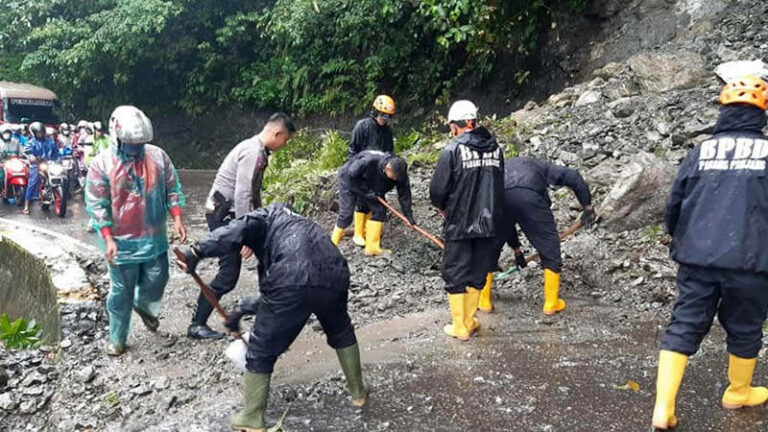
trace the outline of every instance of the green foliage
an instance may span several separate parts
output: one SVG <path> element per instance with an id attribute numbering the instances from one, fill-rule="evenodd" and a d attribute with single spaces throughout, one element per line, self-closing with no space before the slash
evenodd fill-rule
<path id="1" fill-rule="evenodd" d="M 47 85 L 78 111 L 101 117 L 116 104 L 128 102 L 159 111 L 183 110 L 197 116 L 214 107 L 235 105 L 253 109 L 280 109 L 297 113 L 321 113 L 335 115 L 366 110 L 376 93 L 391 93 L 402 107 L 414 107 L 447 100 L 456 88 L 480 86 L 494 69 L 501 54 L 521 62 L 534 53 L 541 32 L 552 26 L 561 11 L 579 12 L 588 0 L 425 0 L 421 1 L 327 0 L 26 0 L 6 2 L 0 10 L 0 39 L 0 76 Z M 512 75 L 520 86 L 527 80 L 531 72 L 521 69 Z"/>
<path id="2" fill-rule="evenodd" d="M 0 341 L 2 341 L 5 349 L 25 349 L 38 347 L 40 343 L 41 328 L 34 320 L 28 321 L 22 318 L 19 318 L 11 322 L 7 314 L 2 314 L 0 317 Z"/>
<path id="3" fill-rule="evenodd" d="M 438 150 L 431 150 L 417 153 L 413 153 L 407 156 L 407 160 L 409 165 L 416 166 L 430 166 L 436 164 L 442 151 Z"/>
<path id="4" fill-rule="evenodd" d="M 265 171 L 264 186 L 265 202 L 289 202 L 293 204 L 294 210 L 301 214 L 308 214 L 312 211 L 319 185 L 336 175 L 336 170 L 346 162 L 347 156 L 348 141 L 340 136 L 337 131 L 327 130 L 319 139 L 307 131 L 302 131 L 296 134 L 286 147 L 277 152 L 271 157 L 269 169 Z"/>
<path id="5" fill-rule="evenodd" d="M 664 229 L 662 225 L 658 224 L 657 225 L 653 225 L 647 228 L 644 237 L 644 241 L 648 243 L 653 243 L 657 241 L 665 235 Z"/>

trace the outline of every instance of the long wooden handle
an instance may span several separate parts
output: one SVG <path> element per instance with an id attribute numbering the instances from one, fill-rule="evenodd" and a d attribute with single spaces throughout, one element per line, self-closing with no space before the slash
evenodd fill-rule
<path id="1" fill-rule="evenodd" d="M 191 272 L 190 274 L 200 288 L 203 295 L 221 316 L 225 321 L 229 318 L 227 313 L 221 305 L 211 289 L 205 283 L 196 272 Z M 178 260 L 186 265 L 187 263 L 184 255 L 179 248 L 174 248 L 174 252 Z M 239 332 L 234 332 L 233 335 L 240 340 L 242 338 Z"/>
<path id="2" fill-rule="evenodd" d="M 402 214 L 395 209 L 390 205 L 381 197 L 377 196 L 377 200 L 391 212 L 396 216 L 402 220 L 408 226 L 431 241 L 440 248 L 443 249 L 445 248 L 444 242 L 439 239 L 435 236 L 423 229 L 415 225 L 412 225 L 408 219 Z"/>

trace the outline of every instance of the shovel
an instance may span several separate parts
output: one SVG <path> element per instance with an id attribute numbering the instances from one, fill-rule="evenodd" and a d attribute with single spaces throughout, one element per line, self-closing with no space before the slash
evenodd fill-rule
<path id="1" fill-rule="evenodd" d="M 225 353 L 226 357 L 230 359 L 240 370 L 245 370 L 248 335 L 243 335 L 239 332 L 233 332 L 232 335 L 236 339 L 226 348 Z M 219 302 L 211 290 L 200 277 L 196 272 L 191 272 L 190 274 L 200 288 L 203 295 L 221 316 L 225 322 L 228 318 L 228 315 Z M 178 248 L 174 248 L 174 252 L 179 262 L 187 265 L 186 260 L 183 254 Z"/>
<path id="2" fill-rule="evenodd" d="M 561 233 L 560 232 L 559 238 L 561 242 L 579 230 L 584 226 L 579 218 L 567 229 Z M 504 280 L 509 278 L 513 274 L 521 270 L 518 266 L 514 266 L 503 272 L 497 272 L 494 276 L 496 280 Z M 525 258 L 526 264 L 540 257 L 538 252 Z"/>
<path id="3" fill-rule="evenodd" d="M 381 197 L 377 196 L 377 200 L 386 208 L 396 216 L 402 220 L 405 224 L 414 230 L 428 239 L 436 245 L 441 249 L 445 248 L 444 242 L 439 239 L 435 236 L 423 229 L 415 225 L 412 225 L 406 217 L 402 214 L 396 210 L 390 205 Z"/>

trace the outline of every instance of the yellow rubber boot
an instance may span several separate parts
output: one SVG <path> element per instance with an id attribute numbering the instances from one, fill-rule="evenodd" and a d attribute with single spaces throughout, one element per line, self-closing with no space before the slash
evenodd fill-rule
<path id="1" fill-rule="evenodd" d="M 565 309 L 566 305 L 565 301 L 559 298 L 560 274 L 548 269 L 544 269 L 544 294 L 545 300 L 543 308 L 543 313 L 546 315 L 552 315 Z"/>
<path id="2" fill-rule="evenodd" d="M 478 308 L 481 311 L 487 313 L 493 313 L 493 305 L 491 299 L 493 279 L 493 273 L 488 273 L 486 278 L 486 282 L 480 294 Z"/>
<path id="3" fill-rule="evenodd" d="M 470 335 L 480 328 L 480 322 L 476 317 L 476 313 L 478 309 L 478 306 L 481 295 L 481 290 L 471 287 L 467 287 L 467 293 L 465 299 L 465 318 L 464 323 L 467 330 Z"/>
<path id="4" fill-rule="evenodd" d="M 688 356 L 676 352 L 665 350 L 660 350 L 659 357 L 656 388 L 656 398 L 652 421 L 652 425 L 655 429 L 662 430 L 666 430 L 677 426 L 677 420 L 675 414 L 676 397 L 688 362 Z"/>
<path id="5" fill-rule="evenodd" d="M 354 234 L 353 241 L 355 245 L 362 247 L 366 246 L 365 231 L 365 227 L 367 219 L 367 214 L 360 212 L 354 212 Z"/>
<path id="6" fill-rule="evenodd" d="M 728 376 L 730 384 L 726 390 L 722 398 L 722 406 L 727 409 L 738 409 L 743 407 L 756 406 L 765 403 L 768 399 L 768 389 L 765 387 L 751 387 L 752 378 L 757 359 L 755 358 L 749 359 L 741 358 L 729 353 L 729 365 Z"/>
<path id="7" fill-rule="evenodd" d="M 469 340 L 470 336 L 469 332 L 465 325 L 465 303 L 467 294 L 463 293 L 461 294 L 448 294 L 449 303 L 452 320 L 452 324 L 445 325 L 443 331 L 450 336 L 463 341 Z"/>
<path id="8" fill-rule="evenodd" d="M 381 249 L 380 244 L 383 226 L 382 222 L 369 220 L 366 224 L 366 240 L 364 254 L 367 256 L 374 256 L 391 253 L 391 250 Z"/>
<path id="9" fill-rule="evenodd" d="M 337 226 L 336 226 L 333 231 L 331 235 L 331 239 L 334 244 L 334 245 L 338 246 L 344 234 L 344 229 Z"/>

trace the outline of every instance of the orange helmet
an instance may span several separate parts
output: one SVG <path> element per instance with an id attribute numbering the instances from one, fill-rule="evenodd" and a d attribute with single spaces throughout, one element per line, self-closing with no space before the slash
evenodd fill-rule
<path id="1" fill-rule="evenodd" d="M 393 115 L 395 114 L 395 103 L 393 99 L 389 96 L 385 95 L 380 95 L 375 98 L 373 104 L 373 108 L 378 111 L 386 114 Z"/>
<path id="2" fill-rule="evenodd" d="M 726 84 L 721 93 L 720 98 L 720 104 L 725 105 L 743 103 L 755 106 L 763 110 L 768 109 L 768 84 L 763 80 L 755 76 L 746 76 L 734 80 Z"/>

